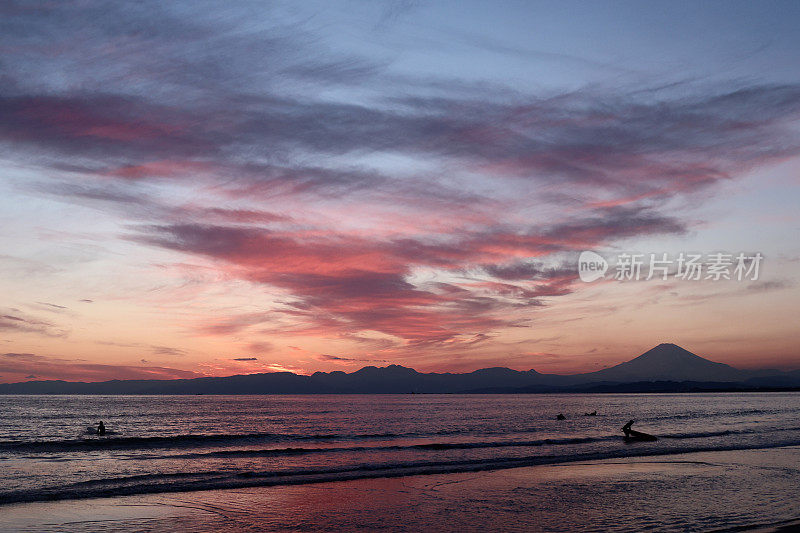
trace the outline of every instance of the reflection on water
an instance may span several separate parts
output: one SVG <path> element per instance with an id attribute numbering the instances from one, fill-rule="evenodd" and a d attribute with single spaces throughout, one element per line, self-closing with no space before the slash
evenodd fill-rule
<path id="1" fill-rule="evenodd" d="M 728 452 L 702 452 L 676 456 L 551 465 L 486 472 L 373 479 L 329 483 L 56 502 L 8 505 L 0 515 L 0 531 L 150 531 L 155 532 L 196 531 L 236 532 L 243 531 L 597 531 L 703 531 L 772 525 L 796 519 L 800 472 L 800 447 Z"/>
<path id="2" fill-rule="evenodd" d="M 800 444 L 800 393 L 766 393 L 760 394 L 598 395 L 539 395 L 231 396 L 107 397 L 0 396 L 0 503 L 27 502 L 49 499 L 76 498 L 274 485 L 431 473 L 460 472 L 619 457 L 631 457 L 704 450 L 761 449 Z M 637 419 L 636 427 L 659 436 L 658 442 L 624 444 L 620 427 L 630 419 Z M 87 431 L 103 419 L 110 433 L 102 438 Z M 558 413 L 565 413 L 567 420 L 555 420 Z M 583 415 L 597 410 L 597 417 Z"/>

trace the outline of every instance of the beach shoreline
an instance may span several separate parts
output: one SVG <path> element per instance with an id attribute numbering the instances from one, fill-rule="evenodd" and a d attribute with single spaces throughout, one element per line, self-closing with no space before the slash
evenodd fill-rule
<path id="1" fill-rule="evenodd" d="M 618 531 L 653 530 L 780 531 L 798 521 L 790 502 L 797 501 L 800 471 L 800 447 L 704 452 L 598 460 L 481 471 L 320 482 L 297 485 L 199 491 L 4 505 L 0 518 L 0 531 L 149 531 L 214 530 L 220 532 L 272 530 L 277 531 L 369 530 L 398 531 L 440 530 L 447 531 L 493 530 L 512 531 Z M 617 522 L 616 516 L 627 516 L 626 522 Z"/>

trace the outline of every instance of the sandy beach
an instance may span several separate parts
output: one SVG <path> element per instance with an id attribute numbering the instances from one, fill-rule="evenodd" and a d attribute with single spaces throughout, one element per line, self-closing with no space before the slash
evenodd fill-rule
<path id="1" fill-rule="evenodd" d="M 0 518 L 1 531 L 272 531 L 323 531 L 359 529 L 389 531 L 634 531 L 646 529 L 660 531 L 752 530 L 774 531 L 791 526 L 800 515 L 800 446 L 730 452 L 708 452 L 539 466 L 471 473 L 427 475 L 285 486 L 21 504 L 5 507 Z"/>

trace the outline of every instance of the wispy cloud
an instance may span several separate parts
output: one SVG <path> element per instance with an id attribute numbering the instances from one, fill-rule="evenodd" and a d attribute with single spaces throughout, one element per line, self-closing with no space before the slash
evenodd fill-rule
<path id="1" fill-rule="evenodd" d="M 27 379 L 34 379 L 29 376 L 34 375 L 38 380 L 61 379 L 79 381 L 98 381 L 116 379 L 168 379 L 200 377 L 202 375 L 194 372 L 165 367 L 117 365 L 92 363 L 71 359 L 39 355 L 31 353 L 8 353 L 0 354 L 0 372 L 4 372 L 4 379 L 8 381 Z"/>
<path id="2" fill-rule="evenodd" d="M 49 337 L 61 337 L 66 336 L 68 332 L 64 329 L 49 321 L 24 314 L 17 310 L 7 310 L 5 314 L 0 314 L 0 331 L 38 334 Z"/>
<path id="3" fill-rule="evenodd" d="M 194 261 L 253 290 L 251 306 L 237 307 L 216 293 L 204 310 L 180 318 L 206 337 L 235 337 L 247 353 L 281 352 L 275 337 L 306 336 L 338 340 L 368 351 L 427 348 L 452 351 L 490 345 L 500 349 L 496 331 L 529 324 L 521 312 L 539 312 L 581 289 L 570 266 L 579 250 L 616 245 L 624 240 L 686 235 L 702 223 L 678 207 L 696 203 L 748 171 L 800 155 L 800 84 L 745 80 L 730 83 L 642 81 L 623 87 L 571 84 L 569 89 L 530 90 L 476 77 L 460 79 L 407 72 L 367 50 L 333 48 L 316 23 L 278 5 L 241 5 L 202 10 L 178 2 L 48 4 L 30 10 L 11 3 L 0 8 L 0 46 L 5 51 L 0 79 L 0 144 L 11 148 L 9 158 L 39 177 L 14 181 L 24 195 L 102 210 L 114 228 L 115 246 L 136 247 L 145 261 L 166 254 L 180 264 Z M 455 31 L 456 41 L 470 50 L 622 72 L 627 69 L 562 53 L 539 51 Z M 68 330 L 40 318 L 5 310 L 0 317 L 0 330 L 55 337 Z M 188 349 L 140 343 L 132 346 L 163 357 L 184 356 Z M 385 9 L 376 25 L 386 25 L 411 9 L 401 4 Z M 187 290 L 220 282 L 212 276 L 190 282 Z M 752 292 L 788 289 L 774 284 L 753 285 Z M 319 355 L 316 360 L 351 362 L 349 357 Z M 70 306 L 42 301 L 51 313 Z"/>

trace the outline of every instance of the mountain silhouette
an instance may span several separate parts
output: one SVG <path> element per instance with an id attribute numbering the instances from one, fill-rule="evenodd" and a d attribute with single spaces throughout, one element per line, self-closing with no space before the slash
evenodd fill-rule
<path id="1" fill-rule="evenodd" d="M 411 368 L 398 365 L 382 367 L 368 366 L 350 373 L 341 371 L 317 372 L 309 376 L 285 372 L 170 380 L 116 380 L 94 383 L 55 381 L 33 381 L 0 385 L 0 394 L 291 394 L 474 393 L 586 392 L 654 392 L 706 390 L 741 390 L 800 387 L 800 371 L 782 372 L 775 370 L 747 371 L 705 359 L 674 344 L 664 343 L 631 360 L 606 369 L 584 374 L 568 375 L 542 374 L 534 370 L 518 371 L 502 367 L 486 368 L 467 373 L 421 373 Z"/>
<path id="2" fill-rule="evenodd" d="M 587 379 L 593 381 L 630 382 L 655 380 L 666 381 L 738 381 L 749 377 L 748 372 L 737 369 L 726 364 L 714 362 L 703 358 L 679 346 L 669 343 L 662 343 L 630 361 L 625 362 L 610 368 L 582 375 Z"/>

